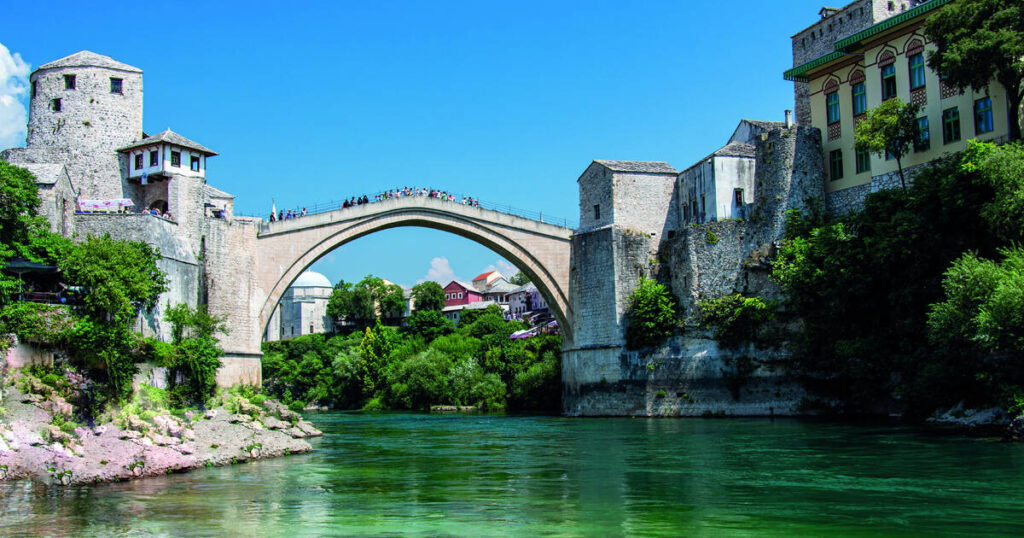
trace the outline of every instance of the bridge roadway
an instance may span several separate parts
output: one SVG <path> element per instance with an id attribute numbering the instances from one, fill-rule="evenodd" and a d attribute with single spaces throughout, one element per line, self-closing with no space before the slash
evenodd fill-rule
<path id="1" fill-rule="evenodd" d="M 257 335 L 261 337 L 275 307 L 291 283 L 312 264 L 334 249 L 348 242 L 381 230 L 406 226 L 425 227 L 449 232 L 482 244 L 508 260 L 527 275 L 545 297 L 563 332 L 563 338 L 571 343 L 569 319 L 572 315 L 568 299 L 571 241 L 573 229 L 498 211 L 422 196 L 408 196 L 274 222 L 266 222 L 261 225 L 256 240 L 255 267 L 258 296 L 253 298 L 260 303 Z"/>

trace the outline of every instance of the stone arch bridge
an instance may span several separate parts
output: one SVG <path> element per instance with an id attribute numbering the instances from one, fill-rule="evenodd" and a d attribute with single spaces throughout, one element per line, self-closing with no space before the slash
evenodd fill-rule
<path id="1" fill-rule="evenodd" d="M 562 330 L 564 339 L 571 340 L 569 319 L 572 315 L 568 300 L 571 242 L 573 229 L 506 213 L 423 196 L 409 196 L 259 225 L 255 239 L 255 246 L 245 259 L 224 260 L 215 272 L 230 280 L 234 270 L 237 279 L 248 279 L 248 305 L 235 305 L 231 319 L 249 326 L 234 325 L 223 343 L 227 354 L 224 375 L 236 380 L 259 381 L 260 340 L 277 304 L 293 281 L 312 264 L 334 249 L 349 242 L 385 229 L 408 226 L 431 228 L 452 233 L 484 245 L 511 262 L 527 275 L 545 297 Z M 216 300 L 217 290 L 211 290 L 210 304 L 213 311 L 215 303 L 234 302 Z M 247 316 L 238 316 L 239 308 L 249 312 Z M 251 263 L 251 268 L 241 267 Z"/>

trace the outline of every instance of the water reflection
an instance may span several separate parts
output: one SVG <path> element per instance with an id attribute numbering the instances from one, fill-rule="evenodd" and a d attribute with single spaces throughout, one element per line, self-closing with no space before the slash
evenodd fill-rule
<path id="1" fill-rule="evenodd" d="M 445 534 L 478 536 L 519 534 L 600 535 L 671 534 L 819 535 L 827 533 L 874 535 L 964 534 L 1021 535 L 1024 527 L 1017 516 L 1024 507 L 1024 447 L 1015 444 L 929 435 L 905 428 L 876 428 L 784 420 L 711 420 L 565 419 L 549 417 L 467 416 L 322 413 L 313 418 L 327 434 L 311 454 L 118 484 L 62 489 L 10 483 L 0 484 L 0 535 L 106 535 L 116 533 L 191 535 Z"/>

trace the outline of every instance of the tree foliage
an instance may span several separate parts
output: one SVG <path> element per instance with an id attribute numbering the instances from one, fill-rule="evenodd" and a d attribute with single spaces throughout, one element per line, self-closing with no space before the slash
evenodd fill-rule
<path id="1" fill-rule="evenodd" d="M 763 324 L 774 319 L 776 305 L 759 297 L 746 297 L 737 293 L 720 298 L 703 301 L 698 304 L 699 319 L 702 326 L 713 329 L 715 338 L 727 346 L 733 346 L 748 342 L 758 342 L 760 335 L 760 330 Z"/>
<path id="2" fill-rule="evenodd" d="M 392 284 L 372 275 L 367 275 L 359 283 L 353 284 L 340 281 L 336 284 L 328 301 L 327 310 L 328 315 L 336 319 L 343 319 L 364 326 L 372 324 L 379 316 L 389 318 L 400 316 L 404 312 L 405 306 L 404 293 L 400 286 Z"/>
<path id="3" fill-rule="evenodd" d="M 1019 113 L 1024 95 L 1024 5 L 1018 0 L 959 0 L 945 6 L 927 19 L 924 35 L 937 46 L 937 50 L 929 54 L 928 65 L 934 71 L 943 75 L 945 82 L 961 89 L 984 90 L 994 78 L 1005 88 L 1012 113 L 1009 134 L 1011 140 L 1019 140 L 1021 136 Z"/>
<path id="4" fill-rule="evenodd" d="M 85 287 L 84 306 L 92 317 L 116 323 L 131 322 L 139 308 L 150 308 L 155 306 L 159 294 L 166 290 L 166 277 L 157 266 L 159 252 L 145 243 L 113 240 L 107 235 L 101 237 L 90 237 L 84 242 L 76 245 L 59 263 L 60 268 L 70 282 Z"/>
<path id="5" fill-rule="evenodd" d="M 904 103 L 897 97 L 885 101 L 877 107 L 868 111 L 866 117 L 857 124 L 855 130 L 855 146 L 857 150 L 873 152 L 881 158 L 889 154 L 896 160 L 903 190 L 907 189 L 901 160 L 914 148 L 920 139 L 921 135 L 917 120 L 921 108 L 917 105 Z"/>
<path id="6" fill-rule="evenodd" d="M 675 298 L 665 286 L 653 280 L 642 277 L 630 297 L 627 313 L 628 323 L 626 331 L 626 346 L 630 349 L 641 349 L 645 347 L 660 345 L 675 332 L 679 325 L 678 308 Z"/>
<path id="7" fill-rule="evenodd" d="M 416 285 L 412 289 L 412 295 L 414 302 L 414 309 L 417 311 L 440 311 L 445 307 L 444 290 L 438 283 L 431 281 L 427 281 Z"/>
<path id="8" fill-rule="evenodd" d="M 510 283 L 518 286 L 522 286 L 530 283 L 531 279 L 521 270 L 508 279 Z"/>
<path id="9" fill-rule="evenodd" d="M 1013 235 L 991 208 L 1003 202 L 995 195 L 997 187 L 1016 193 L 1016 179 L 1003 176 L 1000 187 L 984 170 L 1016 170 L 1023 160 L 1020 151 L 985 146 L 935 162 L 918 173 L 907 193 L 890 190 L 869 195 L 861 212 L 837 221 L 821 223 L 785 241 L 773 266 L 773 278 L 783 286 L 787 310 L 802 319 L 793 341 L 795 353 L 793 368 L 820 401 L 847 412 L 901 412 L 921 417 L 941 406 L 951 406 L 962 400 L 992 405 L 990 383 L 981 382 L 986 370 L 981 356 L 965 354 L 962 347 L 940 346 L 927 337 L 930 306 L 943 300 L 943 278 L 952 262 L 970 250 L 982 258 L 996 258 L 1000 247 L 1021 239 L 1019 226 Z"/>

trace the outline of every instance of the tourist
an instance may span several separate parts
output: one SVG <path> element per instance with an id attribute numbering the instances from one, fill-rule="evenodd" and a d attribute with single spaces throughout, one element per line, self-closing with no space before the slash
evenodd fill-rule
<path id="1" fill-rule="evenodd" d="M 300 217 L 301 216 L 306 216 L 308 213 L 306 207 L 303 207 L 301 211 Z"/>

